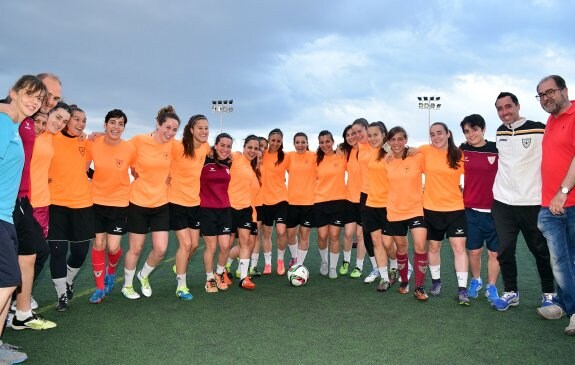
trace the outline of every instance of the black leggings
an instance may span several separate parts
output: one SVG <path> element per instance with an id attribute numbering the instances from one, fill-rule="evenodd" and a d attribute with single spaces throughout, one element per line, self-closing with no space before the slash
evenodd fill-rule
<path id="1" fill-rule="evenodd" d="M 67 266 L 74 268 L 80 268 L 83 264 L 89 251 L 90 244 L 90 240 L 85 240 L 87 241 L 75 242 L 69 245 L 69 241 L 48 241 L 50 249 L 50 267 L 52 279 L 65 278 L 67 275 Z M 68 248 L 70 248 L 70 255 L 66 263 Z"/>
<path id="2" fill-rule="evenodd" d="M 360 196 L 360 215 L 362 223 L 363 231 L 364 244 L 369 257 L 375 257 L 373 243 L 370 232 L 367 232 L 366 225 L 365 212 L 365 208 L 368 194 L 362 192 Z"/>
<path id="3" fill-rule="evenodd" d="M 43 269 L 44 265 L 48 259 L 50 254 L 50 250 L 48 245 L 45 240 L 38 240 L 36 247 L 36 258 L 34 272 L 34 282 L 38 277 Z"/>

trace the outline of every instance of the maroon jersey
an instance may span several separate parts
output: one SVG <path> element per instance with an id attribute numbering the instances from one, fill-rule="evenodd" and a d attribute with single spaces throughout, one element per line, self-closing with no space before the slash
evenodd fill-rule
<path id="1" fill-rule="evenodd" d="M 493 186 L 498 167 L 498 151 L 495 142 L 487 142 L 483 147 L 474 147 L 466 143 L 462 144 L 460 147 L 464 154 L 464 189 L 463 194 L 465 207 L 477 209 L 491 209 L 494 201 L 493 192 Z"/>
<path id="2" fill-rule="evenodd" d="M 230 180 L 230 172 L 231 162 L 227 160 L 216 163 L 214 158 L 206 157 L 201 173 L 200 180 L 200 207 L 207 208 L 228 208 L 231 206 L 228 194 L 228 188 Z"/>
<path id="3" fill-rule="evenodd" d="M 30 164 L 35 141 L 35 129 L 34 122 L 31 118 L 27 117 L 20 123 L 19 130 L 20 137 L 23 145 L 25 157 L 21 180 L 18 193 L 18 198 L 22 198 L 28 196 L 30 191 Z"/>

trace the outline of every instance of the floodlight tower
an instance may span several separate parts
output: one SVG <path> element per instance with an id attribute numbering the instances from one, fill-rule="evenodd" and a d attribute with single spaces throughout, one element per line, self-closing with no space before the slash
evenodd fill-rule
<path id="1" fill-rule="evenodd" d="M 223 130 L 223 114 L 226 113 L 230 113 L 234 111 L 233 103 L 233 99 L 229 99 L 231 100 L 212 100 L 212 112 L 219 113 L 220 115 L 220 134 Z"/>
<path id="2" fill-rule="evenodd" d="M 418 96 L 418 103 L 419 109 L 426 109 L 428 112 L 428 135 L 431 124 L 431 111 L 434 110 L 438 110 L 440 109 L 442 105 L 441 103 L 436 103 L 440 101 L 440 97 L 438 96 Z M 431 143 L 431 138 L 430 141 Z"/>

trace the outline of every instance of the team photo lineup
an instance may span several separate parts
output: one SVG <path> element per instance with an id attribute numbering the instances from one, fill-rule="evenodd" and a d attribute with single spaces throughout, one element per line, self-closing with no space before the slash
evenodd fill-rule
<path id="1" fill-rule="evenodd" d="M 154 270 L 164 261 L 169 244 L 177 247 L 173 269 L 176 279 L 174 300 L 191 301 L 201 288 L 188 288 L 188 264 L 193 255 L 203 255 L 206 293 L 218 295 L 234 284 L 245 290 L 257 291 L 257 281 L 268 275 L 286 276 L 292 286 L 302 286 L 316 273 L 334 280 L 345 275 L 360 283 L 373 284 L 378 295 L 410 295 L 422 303 L 440 295 L 453 295 L 455 305 L 474 306 L 474 299 L 483 294 L 494 311 L 505 311 L 520 304 L 521 284 L 515 255 L 520 232 L 535 261 L 540 281 L 541 304 L 536 315 L 547 320 L 567 319 L 564 334 L 575 336 L 575 178 L 575 106 L 569 99 L 566 80 L 553 74 L 533 83 L 536 98 L 549 117 L 545 124 L 520 116 L 520 100 L 507 90 L 493 96 L 494 108 L 501 122 L 492 142 L 485 134 L 486 122 L 480 114 L 463 115 L 458 123 L 466 141 L 454 141 L 453 132 L 444 122 L 430 123 L 428 145 L 409 145 L 410 131 L 401 126 L 357 117 L 341 130 L 320 130 L 317 151 L 310 151 L 308 135 L 318 131 L 301 131 L 289 137 L 275 127 L 266 135 L 232 136 L 224 131 L 216 135 L 214 145 L 209 145 L 210 123 L 201 113 L 184 119 L 170 104 L 159 109 L 149 132 L 123 140 L 129 117 L 120 109 L 110 109 L 97 132 L 86 134 L 87 116 L 80 106 L 62 101 L 63 83 L 56 74 L 46 73 L 18 78 L 0 105 L 0 305 L 2 309 L 0 321 L 15 330 L 48 330 L 58 325 L 34 311 L 39 307 L 32 295 L 35 281 L 46 265 L 55 288 L 55 311 L 67 312 L 75 291 L 74 280 L 90 253 L 95 288 L 88 302 L 105 306 L 106 296 L 116 289 L 129 301 L 153 296 Z M 444 239 L 452 248 L 457 286 L 443 285 L 440 250 Z M 0 342 L 0 365 L 24 362 L 28 356 L 16 346 Z M 319 250 L 320 266 L 306 265 L 307 254 L 316 255 Z M 122 237 L 127 236 L 128 251 L 122 252 Z M 317 242 L 310 242 L 312 230 L 317 231 Z M 293 144 L 294 151 L 285 152 L 283 147 Z M 144 250 L 147 238 L 152 250 Z M 334 136 L 344 138 L 338 145 Z M 198 251 L 202 239 L 206 247 Z M 182 131 L 181 141 L 174 137 Z"/>

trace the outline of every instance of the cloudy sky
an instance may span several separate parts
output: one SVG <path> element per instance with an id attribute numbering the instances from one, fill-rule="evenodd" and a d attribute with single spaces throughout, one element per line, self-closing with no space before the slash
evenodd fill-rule
<path id="1" fill-rule="evenodd" d="M 462 0 L 426 1 L 213 0 L 209 1 L 162 0 L 103 0 L 88 2 L 70 1 L 19 0 L 2 2 L 0 87 L 7 91 L 19 76 L 26 73 L 54 72 L 62 78 L 64 100 L 80 105 L 87 113 L 89 130 L 101 130 L 105 113 L 113 108 L 122 108 L 130 118 L 124 137 L 153 130 L 158 108 L 172 104 L 185 124 L 192 114 L 203 113 L 210 119 L 212 139 L 220 131 L 220 115 L 211 112 L 211 100 L 234 99 L 234 112 L 223 115 L 224 130 L 233 135 L 238 145 L 248 133 L 264 135 L 277 126 L 283 130 L 289 147 L 294 132 L 305 131 L 310 137 L 310 144 L 315 147 L 318 131 L 328 128 L 339 138 L 344 127 L 358 117 L 385 122 L 388 128 L 401 124 L 408 131 L 412 145 L 427 141 L 428 112 L 418 109 L 417 96 L 441 96 L 442 108 L 431 112 L 431 121 L 444 121 L 454 130 L 457 144 L 463 140 L 458 124 L 465 115 L 481 113 L 488 122 L 487 135 L 490 140 L 500 122 L 494 108 L 494 101 L 500 91 L 513 91 L 519 98 L 523 115 L 531 119 L 545 121 L 547 117 L 534 97 L 536 84 L 543 76 L 556 73 L 564 76 L 568 85 L 575 84 L 575 43 L 573 39 L 575 2 L 555 0 L 466 1 Z"/>

